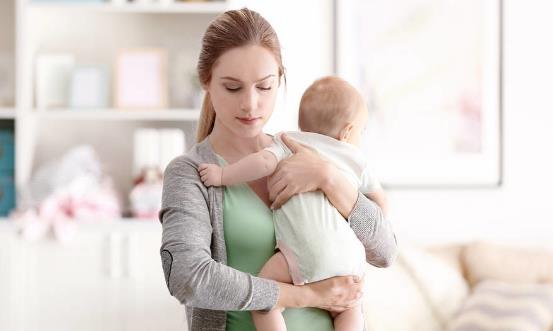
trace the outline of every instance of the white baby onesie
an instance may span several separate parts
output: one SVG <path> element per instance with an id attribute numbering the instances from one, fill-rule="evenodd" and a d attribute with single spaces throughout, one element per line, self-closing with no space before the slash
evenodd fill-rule
<path id="1" fill-rule="evenodd" d="M 365 262 L 365 252 L 364 248 L 345 219 L 320 190 L 298 194 L 289 199 L 283 206 L 273 212 L 273 216 L 277 246 L 284 255 L 289 265 L 291 277 L 295 285 L 299 285 L 336 276 L 351 275 L 362 275 Z M 360 150 L 355 146 L 321 134 L 306 132 L 286 132 L 287 136 L 315 150 L 324 158 L 331 162 L 364 194 L 370 193 L 381 188 L 379 183 L 370 173 L 367 169 L 367 162 Z M 279 162 L 293 154 L 282 141 L 279 134 L 274 136 L 274 144 L 264 150 L 272 152 Z"/>

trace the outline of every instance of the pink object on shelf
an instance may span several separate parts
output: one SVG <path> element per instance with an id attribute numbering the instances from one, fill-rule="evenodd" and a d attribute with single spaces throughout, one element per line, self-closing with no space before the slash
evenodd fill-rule
<path id="1" fill-rule="evenodd" d="M 18 211 L 12 213 L 9 217 L 21 224 L 21 233 L 24 239 L 35 240 L 51 232 L 57 240 L 64 242 L 72 240 L 76 233 L 76 221 L 99 221 L 97 220 L 119 218 L 121 214 L 119 199 L 109 178 L 102 175 L 99 162 L 93 150 L 87 146 L 82 146 L 69 151 L 60 161 L 48 163 L 40 169 L 30 185 L 27 192 L 28 202 Z"/>
<path id="2" fill-rule="evenodd" d="M 152 168 L 142 170 L 141 179 L 130 192 L 131 209 L 134 217 L 141 219 L 156 219 L 161 208 L 162 184 L 161 175 L 157 169 Z"/>

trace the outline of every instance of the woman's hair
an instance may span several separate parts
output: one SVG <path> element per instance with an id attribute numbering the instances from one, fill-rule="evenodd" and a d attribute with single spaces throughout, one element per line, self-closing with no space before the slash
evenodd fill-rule
<path id="1" fill-rule="evenodd" d="M 226 51 L 242 46 L 255 45 L 261 46 L 272 52 L 276 60 L 279 67 L 279 81 L 284 75 L 284 69 L 282 61 L 280 44 L 276 33 L 270 24 L 258 13 L 252 10 L 245 8 L 238 10 L 233 10 L 227 11 L 216 18 L 208 27 L 202 39 L 202 47 L 197 67 L 200 83 L 204 86 L 208 85 L 212 77 L 212 72 L 214 64 L 219 57 Z M 211 132 L 213 128 L 215 119 L 215 113 L 209 93 L 206 92 L 203 103 L 197 130 L 197 142 L 204 140 Z"/>

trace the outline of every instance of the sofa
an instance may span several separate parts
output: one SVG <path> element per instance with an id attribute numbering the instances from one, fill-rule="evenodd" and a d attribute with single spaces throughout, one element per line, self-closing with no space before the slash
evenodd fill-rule
<path id="1" fill-rule="evenodd" d="M 364 286 L 363 308 L 367 331 L 553 331 L 553 250 L 542 247 L 525 247 L 478 241 L 467 243 L 428 247 L 406 242 L 399 243 L 399 254 L 391 267 L 383 269 L 367 265 Z"/>

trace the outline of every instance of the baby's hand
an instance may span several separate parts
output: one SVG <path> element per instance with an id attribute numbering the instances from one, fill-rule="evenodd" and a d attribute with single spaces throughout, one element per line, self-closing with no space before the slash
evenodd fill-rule
<path id="1" fill-rule="evenodd" d="M 198 168 L 200 175 L 201 179 L 205 186 L 221 186 L 222 178 L 222 169 L 220 166 L 213 164 L 200 164 Z"/>

